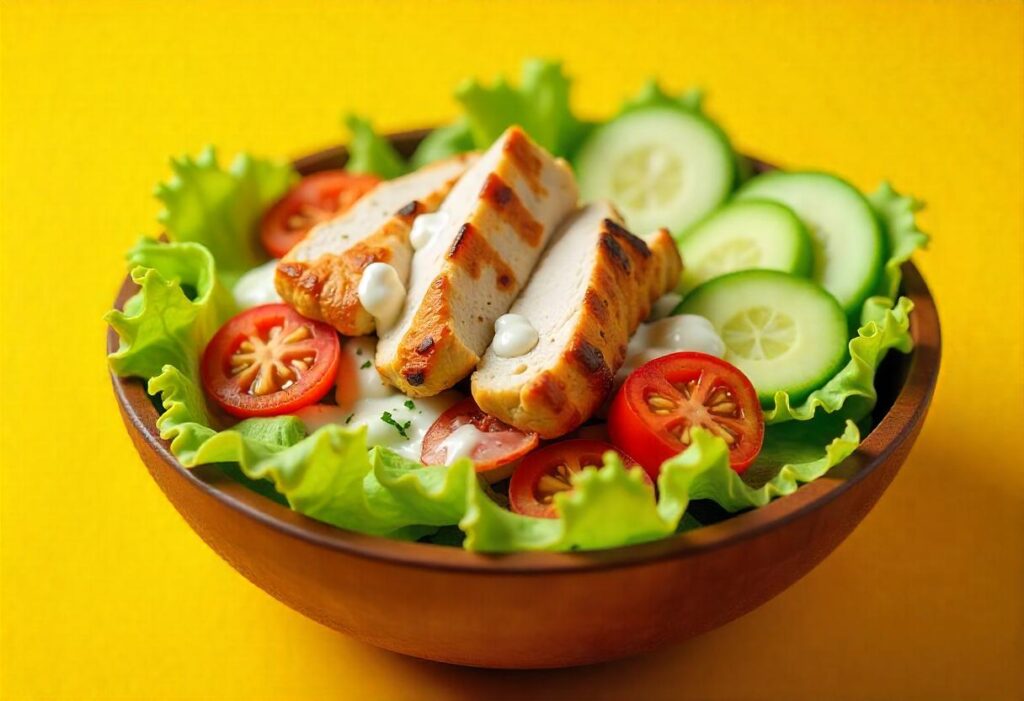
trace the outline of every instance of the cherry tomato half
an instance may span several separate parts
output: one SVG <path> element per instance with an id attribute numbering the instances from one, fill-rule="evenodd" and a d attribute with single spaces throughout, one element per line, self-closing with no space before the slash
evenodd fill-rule
<path id="1" fill-rule="evenodd" d="M 469 436 L 472 447 L 468 455 L 474 462 L 477 473 L 485 473 L 488 480 L 497 481 L 505 477 L 515 462 L 537 446 L 540 440 L 536 433 L 525 433 L 483 412 L 471 397 L 455 404 L 442 414 L 430 427 L 424 437 L 420 461 L 427 465 L 442 465 L 448 463 L 448 451 L 451 443 L 444 442 L 461 427 L 469 424 L 485 436 Z"/>
<path id="2" fill-rule="evenodd" d="M 315 173 L 305 177 L 296 185 L 264 215 L 261 225 L 261 240 L 264 247 L 271 256 L 277 258 L 282 257 L 297 244 L 314 225 L 346 210 L 360 198 L 380 182 L 380 178 L 370 175 L 349 173 L 343 170 L 331 170 Z"/>
<path id="3" fill-rule="evenodd" d="M 527 456 L 513 474 L 509 486 L 509 506 L 514 513 L 541 518 L 554 518 L 558 516 L 554 503 L 554 496 L 560 492 L 567 492 L 573 489 L 571 477 L 587 467 L 600 468 L 603 464 L 603 455 L 610 450 L 618 453 L 627 469 L 639 466 L 637 462 L 611 445 L 602 441 L 585 439 L 575 439 L 551 444 Z M 649 476 L 643 471 L 644 480 L 651 486 L 653 498 L 653 484 Z"/>
<path id="4" fill-rule="evenodd" d="M 760 453 L 764 431 L 764 421 L 757 394 L 748 378 L 734 366 L 714 356 L 695 352 L 680 352 L 652 360 L 628 376 L 612 403 L 608 418 L 609 435 L 616 446 L 636 458 L 653 478 L 657 478 L 662 462 L 689 447 L 691 428 L 699 427 L 724 439 L 728 446 L 731 467 L 738 473 L 743 472 Z"/>
<path id="5" fill-rule="evenodd" d="M 240 417 L 263 416 L 286 414 L 320 400 L 333 386 L 338 372 L 339 344 L 337 333 L 328 325 L 305 318 L 285 304 L 271 304 L 251 308 L 230 319 L 214 336 L 205 349 L 201 363 L 202 382 L 208 396 L 230 414 Z"/>

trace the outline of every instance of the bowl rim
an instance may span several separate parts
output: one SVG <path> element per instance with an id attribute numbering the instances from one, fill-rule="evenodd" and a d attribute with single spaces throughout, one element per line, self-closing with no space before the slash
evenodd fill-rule
<path id="1" fill-rule="evenodd" d="M 231 479 L 212 464 L 187 469 L 178 462 L 156 428 L 157 413 L 140 378 L 122 378 L 110 371 L 114 393 L 128 429 L 142 438 L 164 468 L 176 473 L 195 489 L 248 519 L 314 546 L 348 555 L 406 566 L 489 575 L 534 575 L 558 572 L 580 572 L 651 564 L 660 560 L 692 557 L 764 534 L 823 509 L 881 466 L 892 452 L 913 435 L 926 412 L 937 381 L 941 354 L 941 329 L 934 299 L 916 266 L 909 261 L 903 264 L 903 295 L 912 299 L 911 332 L 914 344 L 904 382 L 890 408 L 851 455 L 829 473 L 786 496 L 720 522 L 658 540 L 603 550 L 564 553 L 530 552 L 495 554 L 472 552 L 456 547 L 398 540 L 350 531 L 305 517 Z M 293 165 L 301 172 L 316 171 L 345 158 L 345 147 L 333 147 L 293 160 Z M 417 143 L 428 130 L 417 130 L 389 136 L 397 145 Z M 119 309 L 137 288 L 128 274 L 125 278 L 114 303 Z M 118 349 L 119 338 L 111 326 L 107 329 L 107 353 Z M 832 474 L 841 468 L 845 476 Z"/>

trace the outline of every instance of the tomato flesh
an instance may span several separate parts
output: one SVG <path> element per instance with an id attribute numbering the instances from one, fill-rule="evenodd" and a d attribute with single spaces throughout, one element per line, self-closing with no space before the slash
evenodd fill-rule
<path id="1" fill-rule="evenodd" d="M 380 179 L 372 175 L 352 174 L 342 170 L 331 170 L 315 173 L 305 177 L 266 213 L 261 224 L 261 240 L 264 247 L 272 257 L 281 258 L 297 244 L 313 226 L 345 211 L 360 198 L 379 183 Z"/>
<path id="2" fill-rule="evenodd" d="M 477 473 L 499 473 L 487 475 L 494 482 L 506 476 L 507 468 L 535 448 L 539 442 L 538 434 L 521 431 L 484 412 L 471 397 L 455 404 L 442 414 L 430 427 L 424 437 L 420 461 L 427 465 L 443 465 L 451 462 L 448 455 L 449 445 L 446 441 L 459 428 L 468 424 L 484 435 L 477 437 L 468 456 L 473 460 Z"/>
<path id="3" fill-rule="evenodd" d="M 228 413 L 240 417 L 264 416 L 286 414 L 318 401 L 331 389 L 337 377 L 340 347 L 337 333 L 328 325 L 305 318 L 283 303 L 252 307 L 233 317 L 218 331 L 207 345 L 201 361 L 201 376 L 207 395 Z"/>
<path id="4" fill-rule="evenodd" d="M 509 487 L 509 504 L 512 512 L 539 518 L 557 518 L 558 514 L 555 508 L 554 498 L 557 493 L 573 491 L 572 476 L 589 467 L 600 468 L 603 464 L 603 456 L 608 450 L 618 453 L 627 469 L 638 467 L 637 462 L 611 444 L 602 441 L 586 439 L 575 439 L 551 444 L 527 456 L 513 474 Z M 642 472 L 644 479 L 653 491 L 653 484 L 646 472 Z"/>
<path id="5" fill-rule="evenodd" d="M 680 352 L 652 360 L 629 375 L 613 401 L 609 414 L 609 435 L 616 446 L 634 456 L 653 478 L 657 478 L 662 463 L 690 446 L 692 428 L 701 428 L 723 439 L 729 448 L 730 466 L 740 474 L 751 464 L 760 451 L 764 432 L 764 420 L 756 392 L 747 377 L 734 366 L 714 356 L 693 352 Z"/>

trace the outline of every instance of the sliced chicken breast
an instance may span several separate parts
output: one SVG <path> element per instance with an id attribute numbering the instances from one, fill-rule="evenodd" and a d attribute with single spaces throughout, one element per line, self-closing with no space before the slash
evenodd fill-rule
<path id="1" fill-rule="evenodd" d="M 506 311 L 525 284 L 558 223 L 577 206 L 578 190 L 570 167 L 532 142 L 519 127 L 511 127 L 489 148 L 455 186 L 436 216 L 439 226 L 417 252 L 412 263 L 406 305 L 396 324 L 381 333 L 376 356 L 377 368 L 389 382 L 410 396 L 431 396 L 454 385 L 471 372 L 491 340 L 495 320 Z"/>
<path id="2" fill-rule="evenodd" d="M 402 177 L 380 183 L 344 213 L 313 228 L 278 264 L 275 273 L 275 287 L 282 298 L 306 317 L 328 322 L 344 335 L 354 336 L 372 333 L 375 328 L 374 317 L 360 304 L 358 286 L 365 268 L 373 262 L 391 264 L 404 284 L 408 278 L 413 253 L 409 238 L 413 221 L 418 215 L 436 210 L 454 185 L 475 159 L 476 155 L 463 155 L 434 164 Z"/>
<path id="3" fill-rule="evenodd" d="M 535 432 L 544 438 L 556 438 L 576 428 L 596 411 L 612 388 L 614 375 L 625 360 L 629 338 L 649 312 L 654 301 L 676 286 L 683 266 L 674 241 L 665 229 L 640 239 L 623 228 L 621 216 L 605 201 L 586 206 L 562 226 L 525 289 L 509 310 L 509 321 L 534 327 L 538 341 L 529 351 L 508 358 L 507 340 L 499 337 L 486 352 L 472 378 L 472 393 L 479 406 L 486 412 L 522 430 Z"/>

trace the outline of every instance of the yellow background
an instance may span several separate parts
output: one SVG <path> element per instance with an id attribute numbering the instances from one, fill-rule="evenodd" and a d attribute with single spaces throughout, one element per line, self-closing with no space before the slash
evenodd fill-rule
<path id="1" fill-rule="evenodd" d="M 2 643 L 0 695 L 7 699 L 547 698 L 605 698 L 1020 698 L 1024 691 L 1024 470 L 1020 456 L 1024 386 L 1022 342 L 1022 160 L 1022 5 L 1017 2 L 504 3 L 176 3 L 4 2 L 2 6 L 2 298 L 0 375 L 2 478 Z M 647 75 L 660 74 L 673 89 L 700 83 L 711 89 L 710 106 L 741 148 L 787 165 L 832 168 L 868 189 L 884 177 L 930 202 L 921 220 L 935 241 L 919 262 L 937 296 L 947 341 L 940 387 L 919 444 L 887 494 L 857 531 L 817 570 L 765 607 L 711 634 L 639 659 L 582 670 L 519 674 L 464 670 L 397 657 L 331 632 L 287 609 L 237 575 L 192 533 L 151 482 L 122 429 L 105 375 L 101 318 L 123 273 L 122 254 L 140 233 L 156 233 L 151 186 L 168 173 L 167 157 L 213 142 L 226 157 L 238 150 L 293 156 L 340 140 L 338 115 L 349 108 L 368 113 L 386 130 L 433 123 L 455 114 L 449 91 L 463 76 L 511 71 L 528 55 L 561 56 L 578 79 L 577 104 L 585 113 L 606 114 Z"/>

